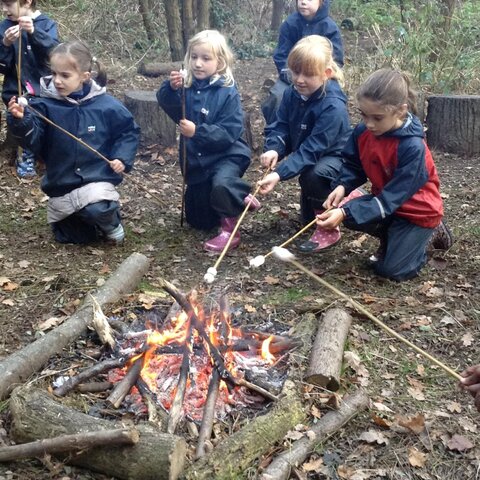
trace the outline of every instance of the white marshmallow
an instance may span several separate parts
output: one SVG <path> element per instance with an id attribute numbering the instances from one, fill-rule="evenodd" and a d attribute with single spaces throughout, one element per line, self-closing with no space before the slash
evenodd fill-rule
<path id="1" fill-rule="evenodd" d="M 288 249 L 276 246 L 272 248 L 272 253 L 279 259 L 283 261 L 288 261 L 293 260 L 295 259 L 295 255 L 291 253 Z"/>
<path id="2" fill-rule="evenodd" d="M 208 268 L 207 272 L 204 276 L 204 281 L 209 284 L 213 283 L 217 274 L 217 269 L 213 267 L 209 267 L 211 268 Z"/>
<path id="3" fill-rule="evenodd" d="M 264 264 L 265 262 L 265 256 L 261 255 L 260 255 L 258 256 L 257 256 L 252 259 L 250 259 L 249 263 L 251 267 L 257 268 Z"/>
<path id="4" fill-rule="evenodd" d="M 24 97 L 18 97 L 17 101 L 18 105 L 19 105 L 24 108 L 28 106 L 28 100 Z"/>

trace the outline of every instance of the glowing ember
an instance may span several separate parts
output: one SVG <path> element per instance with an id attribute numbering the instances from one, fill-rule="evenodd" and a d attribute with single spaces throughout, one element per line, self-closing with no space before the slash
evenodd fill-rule
<path id="1" fill-rule="evenodd" d="M 131 335 L 128 340 L 128 347 L 133 347 L 140 351 L 146 350 L 144 364 L 141 376 L 151 391 L 166 410 L 170 409 L 176 392 L 183 355 L 185 348 L 189 348 L 190 366 L 183 406 L 183 414 L 194 420 L 202 419 L 202 410 L 206 400 L 208 388 L 214 366 L 208 347 L 194 329 L 191 341 L 187 340 L 190 320 L 184 311 L 172 318 L 167 326 L 160 331 L 154 330 L 145 330 L 143 340 L 148 336 L 144 344 L 140 335 Z M 250 336 L 246 339 L 239 328 L 232 328 L 228 313 L 224 311 L 215 311 L 207 317 L 201 307 L 196 304 L 195 309 L 196 316 L 201 320 L 211 342 L 221 353 L 226 366 L 233 376 L 241 378 L 246 370 L 267 372 L 268 368 L 275 363 L 276 359 L 269 349 L 273 339 L 272 336 L 265 340 Z M 232 409 L 232 405 L 239 407 L 262 403 L 265 399 L 244 388 L 228 388 L 225 382 L 221 381 L 216 404 L 216 417 L 223 417 Z M 113 371 L 109 374 L 109 380 L 115 382 L 125 373 L 126 369 Z"/>

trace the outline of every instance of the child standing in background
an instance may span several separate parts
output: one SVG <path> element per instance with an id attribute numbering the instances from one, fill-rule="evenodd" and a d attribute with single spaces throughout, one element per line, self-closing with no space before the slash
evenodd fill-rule
<path id="1" fill-rule="evenodd" d="M 206 30 L 195 35 L 189 42 L 185 58 L 186 77 L 183 81 L 182 72 L 172 71 L 169 79 L 162 84 L 157 94 L 158 103 L 172 119 L 180 125 L 181 139 L 181 147 L 186 140 L 186 171 L 181 172 L 186 178 L 185 206 L 186 220 L 194 228 L 204 230 L 212 229 L 220 224 L 221 230 L 219 235 L 204 243 L 204 248 L 209 251 L 220 252 L 227 243 L 236 225 L 237 218 L 244 209 L 249 199 L 250 185 L 241 179 L 250 163 L 250 149 L 242 138 L 243 130 L 243 114 L 239 94 L 234 83 L 232 72 L 233 55 L 225 39 L 217 30 Z M 185 96 L 186 118 L 182 120 L 182 84 L 184 80 Z M 237 232 L 230 245 L 232 249 L 238 247 L 241 235 Z M 184 149 L 180 148 L 180 165 L 182 170 L 184 164 L 183 153 Z M 255 198 L 255 203 L 250 203 L 254 210 L 260 207 Z"/>
<path id="2" fill-rule="evenodd" d="M 443 205 L 439 190 L 439 179 L 431 154 L 425 142 L 423 128 L 419 120 L 413 113 L 416 109 L 415 99 L 408 77 L 399 71 L 383 69 L 372 74 L 358 90 L 357 99 L 363 122 L 356 127 L 343 152 L 346 161 L 336 182 L 336 187 L 325 202 L 325 208 L 337 207 L 347 194 L 370 179 L 373 193 L 350 201 L 341 208 L 335 208 L 320 215 L 317 224 L 323 228 L 336 228 L 342 221 L 348 228 L 366 232 L 379 238 L 381 247 L 373 263 L 377 274 L 398 281 L 406 280 L 415 277 L 427 261 L 426 249 L 429 242 L 436 248 L 449 249 L 452 243 L 451 233 L 442 221 Z"/>
<path id="3" fill-rule="evenodd" d="M 105 93 L 106 73 L 83 43 L 75 41 L 61 44 L 52 50 L 50 60 L 52 75 L 41 79 L 42 97 L 30 99 L 31 104 L 39 113 L 86 143 L 103 155 L 111 160 L 107 162 L 72 138 L 43 120 L 28 108 L 24 109 L 14 96 L 9 103 L 8 126 L 24 147 L 29 148 L 45 161 L 46 173 L 42 180 L 42 190 L 49 196 L 47 218 L 58 242 L 84 244 L 103 239 L 119 244 L 124 240 L 124 233 L 120 213 L 119 195 L 115 187 L 123 180 L 122 173 L 131 171 L 139 141 L 139 129 L 129 111 L 117 100 Z"/>
<path id="4" fill-rule="evenodd" d="M 0 23 L 0 36 L 2 40 L 0 44 L 0 71 L 4 76 L 2 95 L 3 102 L 7 105 L 12 97 L 19 94 L 19 85 L 21 89 L 20 94 L 26 94 L 34 96 L 40 95 L 40 78 L 50 73 L 48 63 L 50 50 L 58 44 L 58 35 L 56 23 L 36 9 L 36 0 L 4 0 L 0 2 L 4 14 L 7 18 Z M 16 163 L 18 177 L 31 177 L 36 175 L 34 156 L 32 152 L 25 149 L 21 158 L 17 158 Z M 21 43 L 21 78 L 19 83 L 17 74 L 19 54 L 18 49 Z M 18 41 L 21 34 L 21 42 Z"/>
<path id="5" fill-rule="evenodd" d="M 277 114 L 277 119 L 265 140 L 264 152 L 259 159 L 264 167 L 270 167 L 275 170 L 258 183 L 261 185 L 260 193 L 264 195 L 272 191 L 279 181 L 284 181 L 299 175 L 299 181 L 301 189 L 301 207 L 302 219 L 305 224 L 312 220 L 323 209 L 322 205 L 331 191 L 331 182 L 337 177 L 343 162 L 341 152 L 351 132 L 349 116 L 347 110 L 347 98 L 342 90 L 343 74 L 341 70 L 332 58 L 332 47 L 330 41 L 324 37 L 314 35 L 303 38 L 295 45 L 288 58 L 288 66 L 292 73 L 293 83 L 285 92 Z M 319 227 L 310 240 L 299 247 L 304 252 L 317 252 L 333 245 L 340 239 L 340 229 L 327 231 Z"/>
<path id="6" fill-rule="evenodd" d="M 296 0 L 297 11 L 288 16 L 280 28 L 278 43 L 273 55 L 273 59 L 279 75 L 278 79 L 270 91 L 270 95 L 262 105 L 262 110 L 267 126 L 275 121 L 275 116 L 285 90 L 292 82 L 288 70 L 287 61 L 289 53 L 297 42 L 308 35 L 318 35 L 326 37 L 331 41 L 333 48 L 333 59 L 339 67 L 343 67 L 344 61 L 342 39 L 340 30 L 334 21 L 329 15 L 330 0 Z"/>

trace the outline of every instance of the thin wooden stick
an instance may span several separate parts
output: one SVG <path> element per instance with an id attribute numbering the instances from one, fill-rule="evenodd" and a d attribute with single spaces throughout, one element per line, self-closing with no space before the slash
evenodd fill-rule
<path id="1" fill-rule="evenodd" d="M 250 198 L 241 215 L 238 219 L 236 224 L 224 248 L 219 257 L 215 263 L 213 267 L 216 271 L 222 261 L 230 246 L 246 214 L 249 210 L 252 203 L 254 199 L 258 193 L 262 185 L 258 185 L 253 193 Z M 262 177 L 262 179 L 266 177 L 266 175 L 270 172 L 271 168 L 270 166 L 265 172 Z"/>
<path id="2" fill-rule="evenodd" d="M 187 150 L 186 146 L 187 138 L 182 135 L 183 139 L 182 146 L 183 166 L 182 171 L 182 186 L 181 209 L 181 213 L 180 226 L 183 227 L 185 210 L 185 195 L 186 185 L 187 163 Z M 186 119 L 186 99 L 185 80 L 182 73 L 181 101 L 182 120 Z M 182 72 L 185 66 L 182 63 Z"/>
<path id="3" fill-rule="evenodd" d="M 463 378 L 459 374 L 425 351 L 394 331 L 370 312 L 358 302 L 315 274 L 296 260 L 292 254 L 291 257 L 284 259 L 314 280 L 330 290 L 340 297 L 346 300 L 359 312 L 366 316 L 381 328 L 388 333 L 411 348 L 418 353 L 423 356 L 436 365 L 441 368 L 447 373 L 457 380 L 461 380 Z"/>
<path id="4" fill-rule="evenodd" d="M 28 103 L 28 108 L 36 115 L 41 119 L 50 125 L 59 130 L 63 133 L 82 145 L 103 160 L 110 164 L 111 160 L 109 159 L 97 150 L 59 125 L 52 121 L 41 113 L 36 109 L 29 104 Z M 147 193 L 158 202 L 161 206 L 165 206 L 165 202 L 159 197 L 151 192 L 141 183 L 134 178 L 129 176 L 130 181 L 138 187 Z"/>
<path id="5" fill-rule="evenodd" d="M 17 445 L 4 447 L 0 448 L 0 462 L 4 462 L 32 457 L 40 457 L 48 453 L 54 453 L 74 451 L 79 451 L 97 446 L 114 445 L 133 445 L 139 442 L 139 434 L 137 430 L 133 429 L 115 429 L 81 433 L 60 436 Z"/>
<path id="6" fill-rule="evenodd" d="M 117 409 L 119 408 L 122 402 L 131 389 L 136 383 L 140 375 L 143 368 L 145 358 L 144 354 L 134 361 L 127 372 L 122 380 L 118 382 L 107 399 L 107 402 Z"/>

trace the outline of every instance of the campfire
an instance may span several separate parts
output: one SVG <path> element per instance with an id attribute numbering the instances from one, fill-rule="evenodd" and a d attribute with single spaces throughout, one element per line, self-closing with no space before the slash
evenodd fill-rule
<path id="1" fill-rule="evenodd" d="M 191 328 L 192 318 L 183 310 L 167 319 L 167 324 L 158 330 L 147 321 L 145 330 L 125 333 L 119 342 L 118 354 L 122 356 L 136 354 L 124 368 L 111 370 L 108 375 L 108 381 L 115 384 L 123 380 L 128 372 L 140 363 L 138 379 L 130 379 L 138 386 L 128 400 L 133 404 L 141 400 L 143 391 L 151 392 L 160 406 L 172 416 L 177 414 L 173 409 L 177 394 L 185 382 L 183 401 L 181 405 L 182 416 L 197 422 L 202 421 L 204 408 L 209 395 L 216 395 L 215 418 L 223 418 L 234 409 L 245 407 L 255 408 L 274 398 L 275 393 L 280 390 L 282 382 L 281 370 L 273 368 L 284 358 L 283 354 L 296 345 L 295 341 L 284 336 L 232 327 L 231 318 L 225 297 L 219 303 L 219 308 L 206 313 L 193 292 L 189 298 L 202 330 L 208 335 L 209 343 L 205 342 L 198 330 Z M 239 380 L 258 382 L 256 393 L 245 386 L 236 386 L 229 382 L 230 375 Z M 219 361 L 222 369 L 226 378 L 221 379 L 216 365 Z M 216 349 L 214 356 L 210 350 L 210 345 Z"/>

